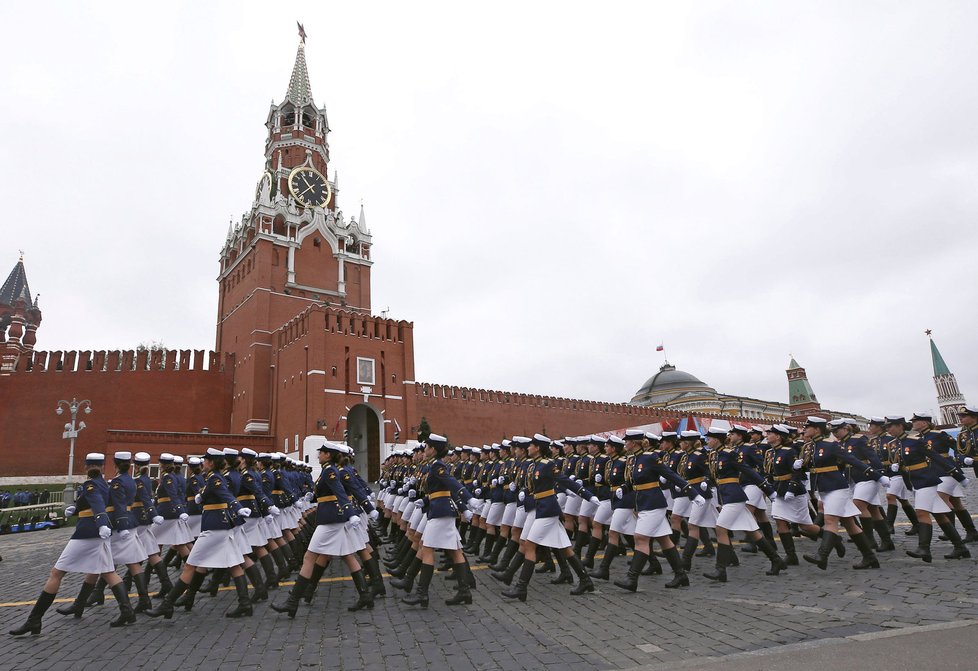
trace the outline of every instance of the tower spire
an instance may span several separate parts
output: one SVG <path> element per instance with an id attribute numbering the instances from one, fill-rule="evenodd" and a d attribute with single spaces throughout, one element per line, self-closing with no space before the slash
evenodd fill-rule
<path id="1" fill-rule="evenodd" d="M 786 372 L 789 383 L 788 398 L 788 403 L 791 416 L 797 418 L 818 413 L 821 409 L 807 376 L 805 369 L 799 365 L 793 356 L 791 356 L 789 366 Z"/>
<path id="2" fill-rule="evenodd" d="M 305 55 L 305 46 L 306 34 L 302 24 L 299 24 L 300 41 L 297 50 L 295 62 L 288 88 L 286 99 L 297 106 L 301 106 L 312 102 L 312 95 Z"/>
<path id="3" fill-rule="evenodd" d="M 938 397 L 938 404 L 943 424 L 956 424 L 958 420 L 958 408 L 965 403 L 965 398 L 959 389 L 954 375 L 945 362 L 932 337 L 932 331 L 929 329 L 924 332 L 929 337 L 933 369 L 933 378 Z"/>

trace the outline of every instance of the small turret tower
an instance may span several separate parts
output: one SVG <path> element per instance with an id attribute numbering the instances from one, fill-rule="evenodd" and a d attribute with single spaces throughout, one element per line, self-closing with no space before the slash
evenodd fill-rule
<path id="1" fill-rule="evenodd" d="M 32 298 L 26 275 L 22 254 L 0 289 L 0 373 L 14 371 L 22 355 L 30 355 L 36 343 L 36 332 L 41 322 L 42 315 L 36 298 Z"/>
<path id="2" fill-rule="evenodd" d="M 933 369 L 933 378 L 938 397 L 938 403 L 942 424 L 958 424 L 958 408 L 965 403 L 965 397 L 959 390 L 954 374 L 948 368 L 932 337 L 932 332 L 928 329 L 925 333 L 930 341 Z"/>

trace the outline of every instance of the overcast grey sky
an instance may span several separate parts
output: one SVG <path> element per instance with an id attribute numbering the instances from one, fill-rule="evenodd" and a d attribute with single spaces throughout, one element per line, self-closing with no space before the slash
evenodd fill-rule
<path id="1" fill-rule="evenodd" d="M 44 309 L 38 349 L 107 349 L 160 340 L 172 348 L 213 348 L 219 254 L 229 223 L 249 207 L 260 172 L 268 104 L 285 93 L 297 45 L 295 19 L 305 22 L 312 93 L 329 110 L 332 167 L 340 172 L 340 209 L 355 215 L 362 196 L 374 241 L 373 309 L 414 321 L 418 380 L 603 400 L 628 400 L 663 361 L 654 346 L 664 341 L 670 360 L 723 392 L 784 401 L 789 352 L 805 367 L 824 406 L 875 415 L 937 407 L 925 329 L 930 328 L 969 401 L 978 403 L 978 373 L 974 366 L 978 188 L 978 5 L 969 2 L 845 2 L 553 3 L 199 3 L 84 3 L 4 4 L 0 9 L 0 199 L 4 206 L 0 274 L 6 275 L 24 248 L 29 280 Z"/>

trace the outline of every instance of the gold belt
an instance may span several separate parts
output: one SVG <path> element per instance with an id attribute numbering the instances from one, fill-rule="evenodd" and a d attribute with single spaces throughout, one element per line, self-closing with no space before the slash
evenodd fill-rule
<path id="1" fill-rule="evenodd" d="M 739 484 L 740 481 L 738 477 L 733 477 L 729 478 L 725 478 L 717 480 L 717 485 L 730 484 Z"/>
<path id="2" fill-rule="evenodd" d="M 928 467 L 928 462 L 922 462 L 920 463 L 911 465 L 904 468 L 908 471 L 913 471 Z"/>
<path id="3" fill-rule="evenodd" d="M 255 500 L 255 497 L 250 495 L 242 495 L 244 496 L 240 496 L 236 497 L 236 500 L 240 501 L 251 500 Z"/>
<path id="4" fill-rule="evenodd" d="M 634 486 L 633 489 L 636 491 L 642 491 L 657 488 L 661 485 L 659 482 L 649 482 L 647 483 L 639 484 Z"/>
<path id="5" fill-rule="evenodd" d="M 134 508 L 144 507 L 144 504 L 141 502 L 134 502 L 132 505 L 133 509 Z"/>
<path id="6" fill-rule="evenodd" d="M 434 499 L 447 497 L 451 496 L 449 491 L 437 491 L 429 494 L 428 497 L 430 499 Z"/>
<path id="7" fill-rule="evenodd" d="M 284 490 L 273 490 L 272 493 L 274 495 L 281 495 L 285 493 Z"/>
<path id="8" fill-rule="evenodd" d="M 157 499 L 159 503 L 169 502 L 172 500 L 171 499 L 167 497 L 163 497 Z"/>
<path id="9" fill-rule="evenodd" d="M 686 481 L 690 484 L 698 484 L 704 481 L 706 477 L 699 477 L 697 478 Z"/>
<path id="10" fill-rule="evenodd" d="M 329 502 L 333 502 L 337 501 L 337 497 L 334 495 L 329 495 L 316 498 L 316 503 Z"/>
<path id="11" fill-rule="evenodd" d="M 776 476 L 775 475 L 773 479 L 778 482 L 791 480 L 792 476 L 791 474 L 786 474 L 784 475 L 780 475 Z"/>
<path id="12" fill-rule="evenodd" d="M 812 469 L 811 472 L 817 474 L 822 473 L 835 472 L 839 472 L 838 466 L 826 466 L 824 467 L 820 467 Z"/>
<path id="13" fill-rule="evenodd" d="M 203 506 L 203 510 L 207 511 L 210 510 L 219 510 L 227 508 L 227 503 L 220 503 L 218 504 L 207 504 Z"/>
<path id="14" fill-rule="evenodd" d="M 543 492 L 533 493 L 534 499 L 541 499 L 550 496 L 555 495 L 555 490 L 551 489 Z"/>
<path id="15" fill-rule="evenodd" d="M 92 510 L 88 509 L 87 510 L 83 510 L 78 512 L 78 516 L 81 517 L 94 517 L 94 513 Z"/>

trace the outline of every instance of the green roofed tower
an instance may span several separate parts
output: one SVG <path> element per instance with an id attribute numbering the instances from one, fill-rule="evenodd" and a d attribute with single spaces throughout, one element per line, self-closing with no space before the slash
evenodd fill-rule
<path id="1" fill-rule="evenodd" d="M 806 370 L 798 364 L 796 360 L 792 357 L 786 372 L 789 384 L 788 395 L 788 401 L 791 417 L 798 418 L 820 413 L 821 407 L 808 380 Z"/>
<path id="2" fill-rule="evenodd" d="M 929 338 L 933 367 L 933 378 L 938 396 L 938 403 L 943 424 L 956 424 L 958 420 L 958 408 L 965 403 L 965 397 L 960 392 L 954 375 L 949 369 L 931 336 L 931 331 L 927 329 L 926 334 Z"/>

